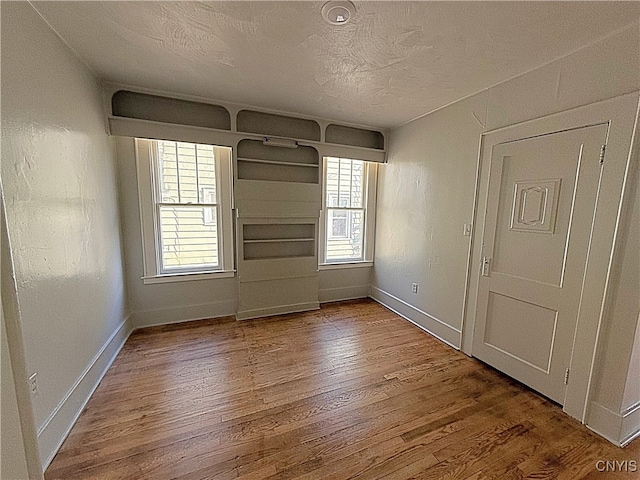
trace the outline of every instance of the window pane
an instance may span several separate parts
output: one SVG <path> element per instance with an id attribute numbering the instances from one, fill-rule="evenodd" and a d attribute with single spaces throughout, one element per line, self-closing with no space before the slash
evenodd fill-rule
<path id="1" fill-rule="evenodd" d="M 206 145 L 198 145 L 196 146 L 198 173 L 198 182 L 200 190 L 200 194 L 199 203 L 217 203 L 216 194 L 216 184 L 215 163 L 214 150 L 212 146 Z"/>
<path id="2" fill-rule="evenodd" d="M 325 184 L 326 198 L 326 203 L 327 207 L 338 207 L 338 191 L 339 169 L 339 159 L 331 157 L 327 159 L 326 174 Z"/>
<path id="3" fill-rule="evenodd" d="M 161 203 L 216 203 L 215 159 L 213 146 L 178 142 L 158 141 L 158 169 Z"/>
<path id="4" fill-rule="evenodd" d="M 179 202 L 178 185 L 178 172 L 176 158 L 176 142 L 158 141 L 158 171 L 160 191 L 160 197 L 159 201 L 165 203 L 175 203 Z"/>
<path id="5" fill-rule="evenodd" d="M 332 215 L 330 217 L 330 229 L 331 227 L 330 237 L 335 238 L 348 238 L 348 211 L 331 211 Z"/>
<path id="6" fill-rule="evenodd" d="M 352 166 L 351 177 L 352 181 L 351 188 L 351 197 L 350 206 L 353 208 L 362 208 L 363 206 L 364 189 L 363 184 L 363 178 L 364 162 L 360 161 L 352 161 Z"/>
<path id="7" fill-rule="evenodd" d="M 350 203 L 351 193 L 350 189 L 351 183 L 351 160 L 340 159 L 339 174 L 339 183 L 338 181 L 339 193 L 338 206 L 343 207 L 351 207 Z"/>
<path id="8" fill-rule="evenodd" d="M 325 185 L 326 199 L 326 207 L 362 208 L 364 199 L 364 162 L 358 160 L 344 159 L 332 157 L 328 157 L 327 161 Z"/>
<path id="9" fill-rule="evenodd" d="M 364 210 L 336 210 L 330 209 L 328 212 L 328 231 L 326 245 L 326 261 L 345 260 L 362 260 L 363 256 Z"/>
<path id="10" fill-rule="evenodd" d="M 181 206 L 161 206 L 159 219 L 161 239 L 162 270 L 183 269 L 215 269 L 219 267 L 217 224 L 217 207 Z"/>

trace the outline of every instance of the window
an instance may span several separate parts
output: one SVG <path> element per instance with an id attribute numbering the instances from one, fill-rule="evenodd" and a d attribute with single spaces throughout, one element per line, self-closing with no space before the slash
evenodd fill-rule
<path id="1" fill-rule="evenodd" d="M 143 242 L 145 262 L 145 282 L 154 283 L 154 279 L 190 274 L 219 274 L 232 272 L 231 161 L 230 148 L 208 145 L 170 141 L 137 139 L 138 174 L 143 231 Z"/>
<path id="2" fill-rule="evenodd" d="M 358 160 L 332 157 L 324 157 L 324 186 L 323 213 L 321 225 L 321 235 L 323 239 L 321 245 L 320 260 L 322 264 L 332 264 L 362 262 L 372 262 L 375 212 L 376 164 Z"/>

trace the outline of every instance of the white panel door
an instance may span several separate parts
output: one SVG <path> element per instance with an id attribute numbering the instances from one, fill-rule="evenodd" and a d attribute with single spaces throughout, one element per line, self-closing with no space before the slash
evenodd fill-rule
<path id="1" fill-rule="evenodd" d="M 564 403 L 566 368 L 568 370 L 580 301 L 593 217 L 600 180 L 600 152 L 606 141 L 608 125 L 603 124 L 532 137 L 495 145 L 491 151 L 489 181 L 482 238 L 483 245 L 473 350 L 475 356 L 559 403 Z"/>

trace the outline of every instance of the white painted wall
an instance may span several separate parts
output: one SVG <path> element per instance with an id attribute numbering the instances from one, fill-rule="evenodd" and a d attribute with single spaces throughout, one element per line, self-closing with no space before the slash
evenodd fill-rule
<path id="1" fill-rule="evenodd" d="M 47 464 L 130 330 L 125 321 L 125 299 L 113 143 L 106 135 L 99 83 L 26 2 L 2 2 L 1 48 L 2 70 L 2 177 L 6 206 L 9 237 L 12 244 L 20 317 L 28 374 L 38 373 L 38 395 L 32 399 L 43 464 Z"/>
<path id="2" fill-rule="evenodd" d="M 470 238 L 462 235 L 463 224 L 471 221 L 480 135 L 487 131 L 639 90 L 640 44 L 638 40 L 640 24 L 636 24 L 572 54 L 390 131 L 389 163 L 380 169 L 379 179 L 376 253 L 371 294 L 457 347 L 461 346 L 460 331 L 465 303 L 465 279 Z M 615 377 L 616 389 L 610 389 L 603 384 L 596 389 L 595 397 L 620 413 L 631 349 L 630 341 L 622 349 L 613 342 L 605 345 L 603 355 L 618 372 Z M 605 319 L 603 330 L 628 331 L 637 324 L 637 310 L 632 318 L 625 314 L 614 322 L 610 316 Z M 637 302 L 637 287 L 634 295 L 622 294 L 617 298 L 618 307 L 630 312 L 629 303 Z M 637 250 L 638 242 L 630 235 L 624 242 Z M 636 261 L 625 275 L 632 277 L 638 255 L 629 253 Z M 419 294 L 411 294 L 412 282 L 419 283 Z"/>
<path id="3" fill-rule="evenodd" d="M 320 270 L 318 275 L 319 293 L 318 291 L 320 303 L 367 297 L 369 294 L 371 282 L 372 267 L 361 267 L 328 269 Z"/>
<path id="4" fill-rule="evenodd" d="M 479 139 L 483 129 L 476 117 L 484 120 L 486 108 L 486 95 L 482 94 L 460 102 L 392 131 L 390 136 L 389 161 L 379 169 L 376 242 L 372 295 L 453 345 L 459 347 L 469 243 L 469 237 L 463 235 L 463 223 L 471 223 Z M 412 283 L 418 283 L 418 294 L 412 294 Z"/>

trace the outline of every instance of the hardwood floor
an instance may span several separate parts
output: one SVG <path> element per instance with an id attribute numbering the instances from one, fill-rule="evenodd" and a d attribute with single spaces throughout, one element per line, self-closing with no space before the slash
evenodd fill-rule
<path id="1" fill-rule="evenodd" d="M 564 414 L 559 407 L 486 366 L 445 345 L 378 304 L 367 300 L 324 305 L 320 311 L 240 322 L 227 318 L 134 331 L 46 472 L 46 480 L 79 478 L 120 479 L 289 479 L 513 479 L 528 478 L 591 479 L 640 478 L 640 440 L 623 449 L 616 448 Z M 598 460 L 636 461 L 638 472 L 600 473 L 595 467 Z"/>

